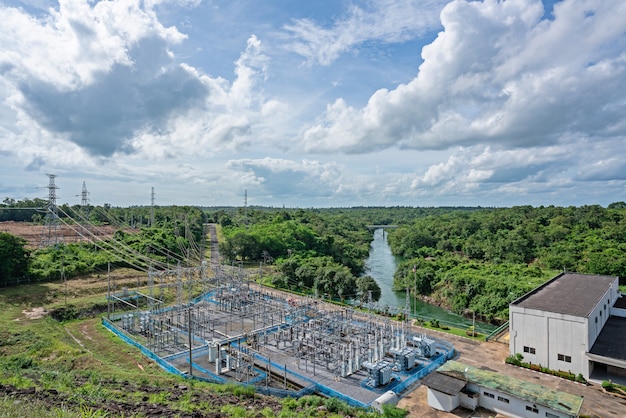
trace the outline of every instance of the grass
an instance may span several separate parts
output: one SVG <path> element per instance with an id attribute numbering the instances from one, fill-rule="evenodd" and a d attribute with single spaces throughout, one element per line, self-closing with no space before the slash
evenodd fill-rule
<path id="1" fill-rule="evenodd" d="M 479 341 L 484 342 L 486 338 L 484 334 L 480 334 L 477 332 L 475 336 L 469 335 L 466 328 L 459 328 L 447 326 L 434 326 L 428 321 L 415 325 L 431 330 L 438 331 Z"/>
<path id="2" fill-rule="evenodd" d="M 209 413 L 221 412 L 233 416 L 277 416 L 281 417 L 312 416 L 334 416 L 373 417 L 378 415 L 356 408 L 352 408 L 334 399 L 326 401 L 318 396 L 310 396 L 291 401 L 272 398 L 258 409 L 245 407 L 246 401 L 259 398 L 252 387 L 233 385 L 215 385 L 188 380 L 168 374 L 138 351 L 117 338 L 104 327 L 99 316 L 58 322 L 48 315 L 41 318 L 30 318 L 25 314 L 43 306 L 48 312 L 71 305 L 75 310 L 91 314 L 106 306 L 106 277 L 92 275 L 63 283 L 59 282 L 28 284 L 17 287 L 0 289 L 0 384 L 23 389 L 35 388 L 37 392 L 56 391 L 59 398 L 67 402 L 61 406 L 51 405 L 38 398 L 0 396 L 0 418 L 22 416 L 66 418 L 120 416 L 103 412 L 98 406 L 112 402 L 132 404 L 142 403 L 164 405 L 174 411 Z M 118 289 L 123 285 L 132 288 L 137 280 L 129 271 L 115 272 L 118 277 Z M 197 399 L 197 395 L 204 393 L 230 400 L 234 396 L 239 400 L 215 405 L 211 397 Z M 175 388 L 183 385 L 190 389 L 172 397 Z M 323 405 L 326 411 L 318 410 Z"/>
<path id="3" fill-rule="evenodd" d="M 81 414 L 79 410 L 73 410 L 65 407 L 61 408 L 50 408 L 45 404 L 37 402 L 18 400 L 8 396 L 0 396 L 0 418 L 30 417 L 49 418 L 66 418 L 81 417 Z"/>

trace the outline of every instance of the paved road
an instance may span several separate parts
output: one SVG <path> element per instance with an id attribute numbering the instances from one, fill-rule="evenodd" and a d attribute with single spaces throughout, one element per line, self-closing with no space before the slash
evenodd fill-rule
<path id="1" fill-rule="evenodd" d="M 584 400 L 581 413 L 590 417 L 607 418 L 621 418 L 626 417 L 626 400 L 603 393 L 600 383 L 593 383 L 587 386 L 544 374 L 508 365 L 504 361 L 508 354 L 508 344 L 497 342 L 479 343 L 469 339 L 441 333 L 434 333 L 429 330 L 417 328 L 421 332 L 450 341 L 455 347 L 459 353 L 458 361 L 480 368 L 485 368 L 517 378 L 539 384 L 552 389 L 582 396 Z M 468 417 L 493 416 L 493 412 L 481 411 L 474 413 L 470 411 L 457 409 L 454 413 L 444 413 L 430 408 L 427 404 L 425 387 L 420 387 L 401 399 L 399 404 L 401 408 L 409 410 L 409 417 L 431 418 L 450 417 Z"/>

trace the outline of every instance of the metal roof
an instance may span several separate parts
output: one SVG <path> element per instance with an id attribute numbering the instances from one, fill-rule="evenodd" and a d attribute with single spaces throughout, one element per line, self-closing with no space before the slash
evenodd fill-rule
<path id="1" fill-rule="evenodd" d="M 626 318 L 610 316 L 592 347 L 590 353 L 609 358 L 617 359 L 626 361 Z"/>
<path id="2" fill-rule="evenodd" d="M 610 288 L 612 284 L 618 280 L 618 276 L 591 275 L 575 273 L 562 273 L 554 278 L 511 303 L 514 306 L 582 317 L 588 317 Z"/>
<path id="3" fill-rule="evenodd" d="M 431 373 L 422 379 L 422 384 L 433 390 L 452 396 L 457 395 L 463 389 L 466 384 L 465 380 L 460 379 L 441 373 L 435 372 Z"/>

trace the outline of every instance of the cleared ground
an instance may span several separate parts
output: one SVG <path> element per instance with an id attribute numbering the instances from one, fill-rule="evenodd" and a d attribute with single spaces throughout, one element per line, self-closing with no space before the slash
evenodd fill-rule
<path id="1" fill-rule="evenodd" d="M 82 242 L 87 241 L 87 237 L 95 236 L 99 239 L 106 239 L 112 237 L 115 232 L 118 228 L 106 225 L 97 227 L 90 227 L 88 230 L 79 225 L 72 225 L 71 227 L 66 225 L 58 225 L 57 232 L 60 241 L 66 243 Z M 48 231 L 46 226 L 25 222 L 5 221 L 7 222 L 0 222 L 0 232 L 5 232 L 26 239 L 28 248 L 35 248 L 40 246 L 43 237 L 47 237 Z"/>

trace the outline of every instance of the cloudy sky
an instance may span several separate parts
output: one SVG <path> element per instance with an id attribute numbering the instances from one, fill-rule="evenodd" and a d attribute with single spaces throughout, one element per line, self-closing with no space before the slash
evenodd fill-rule
<path id="1" fill-rule="evenodd" d="M 93 204 L 149 205 L 153 186 L 156 205 L 243 205 L 246 190 L 248 205 L 302 207 L 375 206 L 480 206 L 608 204 L 626 199 L 626 0 L 486 0 L 482 1 L 396 0 L 142 0 L 88 1 L 0 0 L 0 199 L 47 197 L 48 174 L 55 174 L 59 203 L 78 204 L 84 180 Z"/>

